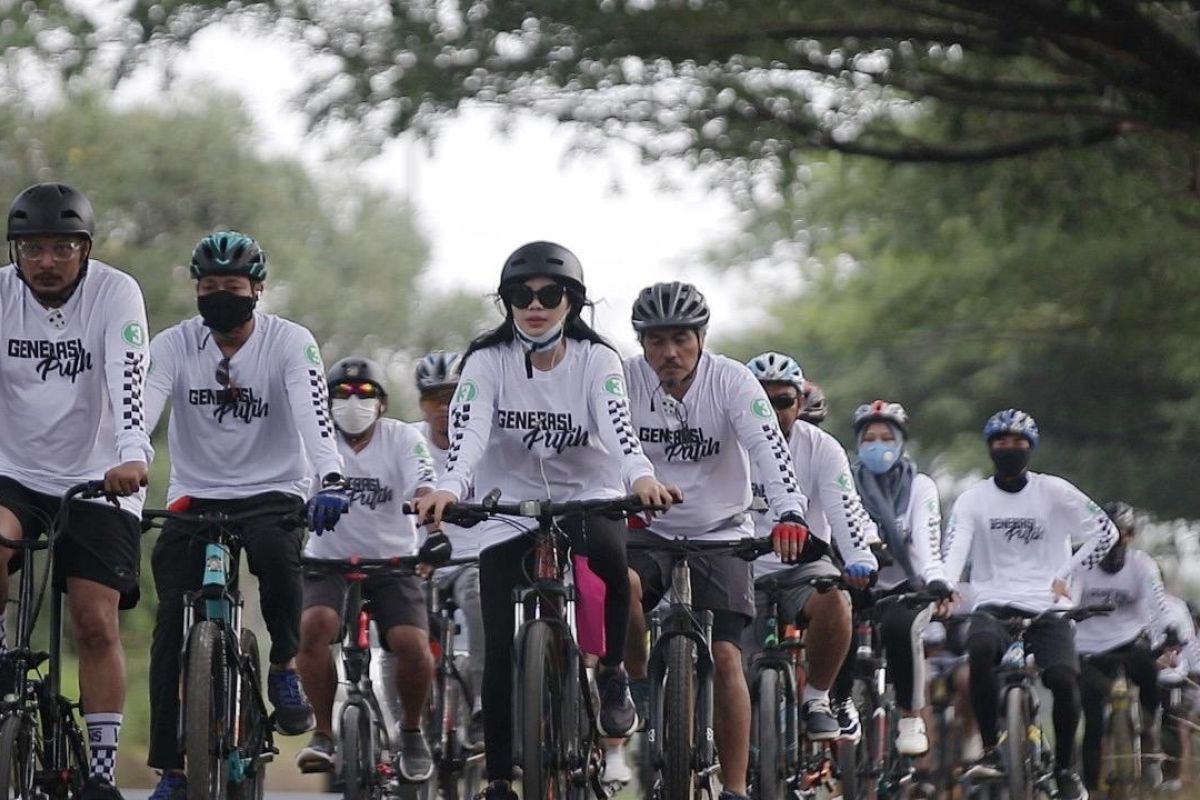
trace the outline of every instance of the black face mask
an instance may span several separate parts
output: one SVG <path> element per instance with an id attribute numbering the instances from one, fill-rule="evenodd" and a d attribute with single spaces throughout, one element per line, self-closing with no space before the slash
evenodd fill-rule
<path id="1" fill-rule="evenodd" d="M 1110 574 L 1114 574 L 1122 570 L 1125 563 L 1126 549 L 1126 545 L 1122 543 L 1118 543 L 1111 548 L 1102 560 L 1100 564 L 1101 569 Z"/>
<path id="2" fill-rule="evenodd" d="M 250 318 L 257 301 L 256 296 L 245 296 L 226 291 L 218 291 L 198 296 L 198 308 L 206 326 L 220 333 L 228 333 L 244 323 Z"/>
<path id="3" fill-rule="evenodd" d="M 1020 476 L 1027 467 L 1032 453 L 1029 449 L 995 448 L 989 451 L 994 465 L 996 477 L 1003 480 L 1013 480 Z"/>

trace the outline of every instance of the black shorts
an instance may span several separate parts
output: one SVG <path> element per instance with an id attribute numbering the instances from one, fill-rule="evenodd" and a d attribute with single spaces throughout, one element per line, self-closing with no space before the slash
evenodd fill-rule
<path id="1" fill-rule="evenodd" d="M 413 576 L 394 576 L 384 575 L 367 577 L 363 586 L 363 596 L 369 602 L 372 616 L 380 633 L 381 641 L 386 649 L 386 631 L 401 625 L 413 626 L 428 632 L 428 615 L 419 577 Z M 303 582 L 304 610 L 318 606 L 330 608 L 341 614 L 348 586 L 344 577 L 339 575 L 306 575 Z"/>
<path id="2" fill-rule="evenodd" d="M 755 611 L 754 587 L 750 563 L 730 553 L 690 553 L 692 597 L 694 609 L 713 611 L 713 640 L 730 642 L 740 646 L 743 629 L 752 621 Z M 634 548 L 628 550 L 628 565 L 642 580 L 642 609 L 647 613 L 656 607 L 669 590 L 672 569 L 680 555 L 674 552 Z M 643 530 L 630 530 L 627 542 L 663 542 L 663 538 Z"/>
<path id="3" fill-rule="evenodd" d="M 54 546 L 55 587 L 65 591 L 67 578 L 80 578 L 110 587 L 120 593 L 119 609 L 133 608 L 139 600 L 140 542 L 141 528 L 139 519 L 127 512 L 109 505 L 75 499 L 72 504 L 67 528 Z M 61 507 L 61 497 L 36 492 L 10 478 L 0 476 L 0 505 L 10 510 L 20 522 L 24 537 L 41 537 Z M 23 554 L 17 552 L 9 563 L 10 573 L 20 569 Z"/>
<path id="4" fill-rule="evenodd" d="M 1061 617 L 1051 617 L 1042 620 L 1030 627 L 1025 635 L 1026 651 L 1033 654 L 1037 668 L 1042 671 L 1055 667 L 1066 668 L 1075 674 L 1079 674 L 1079 660 L 1075 646 L 1074 623 Z M 996 617 L 1033 616 L 1007 608 L 986 607 L 994 613 L 986 613 L 981 608 L 971 613 L 967 637 L 967 651 L 973 650 L 976 642 L 984 639 L 995 651 L 997 665 L 1012 639 L 1005 627 Z"/>

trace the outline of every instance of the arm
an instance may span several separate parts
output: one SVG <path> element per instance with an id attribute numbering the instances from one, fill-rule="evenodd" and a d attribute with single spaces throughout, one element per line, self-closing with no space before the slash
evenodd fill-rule
<path id="1" fill-rule="evenodd" d="M 804 509 L 809 505 L 808 500 L 799 489 L 790 452 L 774 413 L 763 389 L 748 370 L 743 369 L 738 373 L 731 373 L 732 386 L 727 399 L 726 407 L 740 444 L 746 449 L 758 475 L 762 477 L 768 504 L 774 517 L 778 519 L 785 513 L 790 512 L 802 515 Z"/>
<path id="2" fill-rule="evenodd" d="M 301 329 L 288 342 L 285 355 L 284 376 L 287 398 L 294 419 L 303 441 L 307 457 L 319 476 L 343 472 L 342 460 L 337 448 L 334 428 L 329 415 L 329 405 L 324 369 L 315 340 L 307 330 Z"/>
<path id="3" fill-rule="evenodd" d="M 104 367 L 116 438 L 117 459 L 119 463 L 140 462 L 148 465 L 154 455 L 147 428 L 143 401 L 147 352 L 147 324 L 143 299 L 137 284 L 131 279 L 114 283 L 115 289 L 109 298 L 108 319 L 105 331 Z"/>
<path id="4" fill-rule="evenodd" d="M 175 329 L 169 329 L 154 337 L 150 344 L 150 354 L 145 387 L 145 409 L 147 434 L 152 433 L 157 427 L 163 412 L 169 402 L 175 378 L 177 364 L 170 331 Z"/>
<path id="5" fill-rule="evenodd" d="M 941 526 L 940 503 L 936 486 L 933 480 L 919 473 L 913 484 L 912 509 L 913 507 L 910 552 L 911 563 L 918 576 L 927 581 L 946 579 L 940 557 Z"/>
<path id="6" fill-rule="evenodd" d="M 857 564 L 865 564 L 873 570 L 878 569 L 878 562 L 868 543 L 871 538 L 876 538 L 875 525 L 866 512 L 854 485 L 847 456 L 842 448 L 830 439 L 823 442 L 811 467 L 817 471 L 818 500 L 832 531 L 832 536 L 847 567 Z"/>
<path id="7" fill-rule="evenodd" d="M 952 586 L 960 582 L 964 568 L 971 551 L 971 547 L 975 531 L 974 512 L 970 507 L 968 496 L 959 496 L 954 505 L 947 527 L 945 539 L 945 549 L 943 554 L 944 572 L 945 577 Z"/>
<path id="8" fill-rule="evenodd" d="M 485 351 L 477 351 L 466 361 L 450 411 L 450 442 L 445 471 L 437 481 L 437 490 L 449 492 L 458 500 L 468 496 L 476 466 L 490 438 L 496 399 L 496 374 Z"/>
<path id="9" fill-rule="evenodd" d="M 1082 532 L 1082 544 L 1067 562 L 1056 574 L 1056 580 L 1066 581 L 1077 572 L 1095 568 L 1118 539 L 1118 532 L 1109 518 L 1098 505 L 1067 481 L 1058 479 L 1054 483 L 1058 497 L 1067 510 L 1067 516 Z"/>
<path id="10" fill-rule="evenodd" d="M 655 473 L 650 461 L 644 454 L 632 423 L 622 366 L 617 355 L 600 345 L 598 356 L 589 375 L 589 406 L 593 423 L 605 448 L 615 457 L 620 459 L 622 480 L 627 487 L 632 487 L 635 481 L 643 477 L 654 477 Z"/>
<path id="11" fill-rule="evenodd" d="M 403 440 L 405 449 L 401 456 L 402 461 L 401 466 L 404 483 L 404 497 L 416 497 L 432 491 L 437 481 L 435 466 L 426 442 L 415 426 L 405 424 Z"/>

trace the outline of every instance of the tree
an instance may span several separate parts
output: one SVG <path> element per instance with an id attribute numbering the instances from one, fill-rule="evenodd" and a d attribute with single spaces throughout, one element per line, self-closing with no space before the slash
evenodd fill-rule
<path id="1" fill-rule="evenodd" d="M 313 84 L 308 107 L 316 119 L 383 120 L 390 133 L 418 126 L 470 99 L 532 109 L 640 142 L 649 156 L 684 155 L 700 162 L 717 162 L 786 180 L 802 153 L 813 150 L 863 154 L 894 161 L 973 163 L 1108 141 L 1141 129 L 1193 136 L 1200 121 L 1200 43 L 1196 3 L 1134 0 L 741 0 L 606 0 L 584 3 L 530 0 L 444 4 L 423 0 L 278 0 L 260 3 L 138 0 L 130 18 L 143 42 L 182 41 L 213 20 L 251 17 L 287 30 L 335 65 Z"/>

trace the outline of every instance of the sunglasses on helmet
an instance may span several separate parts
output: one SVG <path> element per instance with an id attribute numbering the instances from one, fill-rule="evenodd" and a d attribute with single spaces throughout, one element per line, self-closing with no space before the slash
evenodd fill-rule
<path id="1" fill-rule="evenodd" d="M 334 399 L 347 399 L 351 397 L 359 397 L 365 399 L 374 399 L 379 397 L 379 389 L 375 384 L 368 382 L 344 382 L 336 384 L 330 388 L 330 396 Z"/>
<path id="2" fill-rule="evenodd" d="M 519 284 L 505 291 L 504 299 L 512 307 L 523 310 L 529 307 L 535 298 L 544 309 L 554 309 L 560 305 L 565 295 L 565 288 L 560 284 L 552 283 L 535 290 L 524 284 Z"/>

